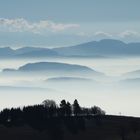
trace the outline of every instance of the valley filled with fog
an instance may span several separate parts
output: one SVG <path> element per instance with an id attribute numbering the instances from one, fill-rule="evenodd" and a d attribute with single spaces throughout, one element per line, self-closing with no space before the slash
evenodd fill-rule
<path id="1" fill-rule="evenodd" d="M 134 116 L 139 116 L 140 112 L 138 109 L 140 106 L 139 100 L 140 96 L 139 92 L 140 90 L 140 70 L 140 57 L 110 57 L 106 58 L 86 57 L 44 57 L 42 58 L 23 58 L 1 59 L 0 66 L 0 91 L 1 99 L 0 106 L 2 110 L 2 108 L 14 106 L 15 107 L 19 106 L 21 107 L 24 105 L 40 103 L 46 99 L 53 99 L 59 102 L 63 98 L 72 102 L 76 97 L 82 106 L 86 106 L 97 105 L 106 110 L 107 114 L 118 114 Z"/>

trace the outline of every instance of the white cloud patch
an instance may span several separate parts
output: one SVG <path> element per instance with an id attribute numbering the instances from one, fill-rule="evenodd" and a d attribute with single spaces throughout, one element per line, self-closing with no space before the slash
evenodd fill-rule
<path id="1" fill-rule="evenodd" d="M 108 38 L 113 37 L 113 35 L 106 32 L 100 31 L 98 31 L 93 34 L 96 36 L 97 36 L 101 37 L 99 36 L 104 37 L 110 37 Z"/>
<path id="2" fill-rule="evenodd" d="M 92 32 L 88 33 L 82 32 L 77 33 L 78 36 L 85 37 L 90 37 L 103 38 L 109 38 L 113 37 L 113 35 L 109 33 L 102 31 L 96 31 L 98 32 L 90 33 Z"/>
<path id="3" fill-rule="evenodd" d="M 75 28 L 79 27 L 81 25 L 77 24 L 70 24 L 56 23 L 52 21 L 46 20 L 42 20 L 38 22 L 30 22 L 25 19 L 21 18 L 14 19 L 10 19 L 0 18 L 0 28 L 7 31 L 12 32 L 27 32 L 40 33 L 45 30 L 49 30 L 53 32 L 63 31 L 68 29 Z"/>
<path id="4" fill-rule="evenodd" d="M 135 36 L 138 37 L 140 34 L 140 33 L 139 33 L 135 31 L 129 30 L 127 30 L 123 32 L 118 35 L 122 38 L 133 37 Z"/>

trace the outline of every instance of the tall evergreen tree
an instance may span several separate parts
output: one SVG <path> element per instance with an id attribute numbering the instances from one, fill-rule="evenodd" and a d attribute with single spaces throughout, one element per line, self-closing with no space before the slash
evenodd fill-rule
<path id="1" fill-rule="evenodd" d="M 81 108 L 77 100 L 78 99 L 75 99 L 73 105 L 73 114 L 76 116 L 80 115 L 81 111 Z"/>
<path id="2" fill-rule="evenodd" d="M 65 100 L 62 100 L 60 104 L 60 112 L 61 116 L 66 116 L 66 111 L 67 113 L 66 109 L 67 111 L 67 105 Z"/>
<path id="3" fill-rule="evenodd" d="M 72 108 L 70 103 L 68 101 L 66 104 L 66 114 L 67 116 L 71 116 L 72 114 Z"/>

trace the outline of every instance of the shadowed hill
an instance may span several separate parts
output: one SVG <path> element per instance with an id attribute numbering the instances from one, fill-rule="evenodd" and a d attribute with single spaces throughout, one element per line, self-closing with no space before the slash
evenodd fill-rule
<path id="1" fill-rule="evenodd" d="M 24 140 L 41 140 L 45 139 L 50 140 L 92 140 L 94 139 L 99 140 L 140 140 L 140 118 L 121 116 L 115 116 L 105 115 L 105 112 L 103 110 L 96 106 L 89 108 L 84 108 L 80 106 L 77 100 L 74 100 L 73 104 L 70 104 L 68 101 L 62 100 L 58 106 L 53 100 L 45 100 L 42 104 L 20 108 L 3 109 L 0 113 L 0 135 L 1 139 L 6 140 L 19 140 L 17 139 Z"/>

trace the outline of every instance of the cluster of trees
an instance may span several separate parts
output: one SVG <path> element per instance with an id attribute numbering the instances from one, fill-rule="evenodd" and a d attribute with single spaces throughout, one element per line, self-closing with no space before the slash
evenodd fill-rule
<path id="1" fill-rule="evenodd" d="M 61 132 L 62 126 L 66 126 L 71 132 L 75 133 L 79 131 L 80 130 L 84 130 L 85 128 L 85 116 L 96 115 L 104 115 L 105 113 L 103 110 L 98 107 L 95 106 L 90 108 L 81 108 L 77 100 L 74 100 L 74 102 L 71 106 L 70 102 L 63 100 L 60 103 L 60 105 L 58 105 L 52 100 L 46 100 L 42 102 L 42 104 L 30 106 L 22 107 L 24 108 L 19 108 L 3 109 L 0 113 L 0 124 L 6 126 L 6 127 L 17 126 L 24 126 L 25 123 L 35 129 L 42 131 L 43 130 L 48 130 L 50 135 L 51 133 L 52 135 L 50 136 L 57 136 L 58 139 L 60 137 L 62 133 Z M 53 138 L 51 139 L 55 139 L 57 138 Z M 53 134 L 56 133 L 55 135 Z"/>
<path id="2" fill-rule="evenodd" d="M 7 127 L 18 126 L 16 127 L 21 126 L 28 125 L 34 129 L 36 130 L 43 131 L 45 130 L 45 133 L 47 130 L 47 135 L 49 136 L 51 140 L 63 140 L 65 132 L 65 131 L 69 130 L 68 131 L 74 134 L 76 134 L 81 131 L 85 131 L 86 129 L 86 120 L 88 120 L 93 119 L 95 122 L 95 126 L 102 126 L 103 122 L 103 119 L 108 118 L 107 120 L 113 119 L 113 117 L 111 116 L 102 116 L 106 114 L 105 113 L 100 107 L 94 106 L 89 108 L 83 107 L 80 106 L 77 100 L 74 100 L 73 104 L 65 100 L 62 100 L 58 106 L 54 100 L 44 100 L 41 104 L 29 106 L 26 106 L 22 108 L 18 108 L 4 109 L 0 112 L 0 125 L 3 125 Z M 121 125 L 122 126 L 118 127 L 119 134 L 123 140 L 127 137 L 127 134 L 131 131 L 128 129 L 132 129 L 135 134 L 139 130 L 139 126 L 138 121 L 132 118 L 132 121 L 127 122 L 127 118 L 122 122 L 120 117 L 120 120 L 118 121 Z M 107 127 L 107 124 L 103 124 L 106 125 Z"/>
<path id="3" fill-rule="evenodd" d="M 45 118 L 63 117 L 70 117 L 79 116 L 96 115 L 105 115 L 105 111 L 104 111 L 100 108 L 96 106 L 89 108 L 81 107 L 76 99 L 75 99 L 73 103 L 74 104 L 69 104 L 71 103 L 65 100 L 62 100 L 58 106 L 54 100 L 44 100 L 42 103 L 42 104 L 30 106 L 23 107 L 22 109 L 20 108 L 3 109 L 0 113 L 0 123 L 5 122 L 9 123 L 10 122 L 18 119 L 20 120 L 24 118 L 25 120 L 25 117 L 28 118 L 31 116 L 31 118 L 32 118 L 36 117 L 40 115 L 40 119 L 41 117 L 41 116 Z"/>
<path id="4" fill-rule="evenodd" d="M 60 117 L 64 116 L 62 117 L 71 116 L 78 116 L 93 115 L 105 115 L 105 111 L 104 111 L 99 107 L 95 106 L 90 108 L 81 107 L 76 99 L 75 99 L 73 103 L 74 104 L 69 104 L 71 103 L 65 100 L 63 100 L 61 101 L 59 106 L 54 102 L 56 101 L 50 100 L 46 100 L 42 102 L 44 103 L 42 103 L 44 107 L 48 110 L 52 109 L 50 110 L 52 111 L 48 113 L 52 116 L 62 116 Z"/>

